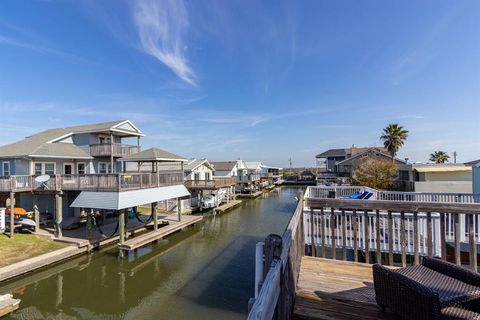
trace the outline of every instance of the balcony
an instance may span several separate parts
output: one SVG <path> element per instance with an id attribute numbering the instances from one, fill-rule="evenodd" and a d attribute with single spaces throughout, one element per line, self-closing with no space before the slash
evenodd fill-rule
<path id="1" fill-rule="evenodd" d="M 111 174 L 52 175 L 48 181 L 42 183 L 35 181 L 35 176 L 27 175 L 20 176 L 0 177 L 0 192 L 54 191 L 96 191 L 115 192 L 179 185 L 183 184 L 183 172 L 179 171 L 168 171 L 170 172 L 148 173 L 133 173 Z"/>
<path id="2" fill-rule="evenodd" d="M 260 180 L 260 174 L 249 174 L 245 176 L 244 175 L 238 176 L 239 179 L 237 180 L 241 183 L 246 183 L 258 181 Z"/>
<path id="3" fill-rule="evenodd" d="M 234 186 L 236 185 L 236 177 L 214 177 L 214 179 L 212 180 L 189 180 L 185 181 L 185 185 L 188 189 L 209 190 L 214 190 L 227 187 Z"/>
<path id="4" fill-rule="evenodd" d="M 90 155 L 94 157 L 108 157 L 112 155 L 115 157 L 122 157 L 131 155 L 140 151 L 138 147 L 133 145 L 129 145 L 117 143 L 107 143 L 105 144 L 94 144 L 90 145 Z"/>

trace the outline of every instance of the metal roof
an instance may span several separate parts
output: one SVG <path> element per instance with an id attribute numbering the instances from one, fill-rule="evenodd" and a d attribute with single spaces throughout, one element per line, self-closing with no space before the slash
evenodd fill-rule
<path id="1" fill-rule="evenodd" d="M 421 165 L 415 165 L 414 164 L 413 169 L 418 172 L 427 172 L 425 173 L 432 172 L 460 172 L 471 171 L 472 167 L 471 166 L 467 166 L 463 164 L 423 164 Z"/>
<path id="2" fill-rule="evenodd" d="M 158 148 L 150 148 L 145 150 L 119 159 L 119 161 L 132 162 L 160 161 L 181 162 L 187 162 L 188 160 L 180 156 Z"/>
<path id="3" fill-rule="evenodd" d="M 118 192 L 104 192 L 82 191 L 72 203 L 69 207 L 115 210 L 123 209 L 170 199 L 189 196 L 190 194 L 184 185 L 176 185 L 164 187 Z"/>

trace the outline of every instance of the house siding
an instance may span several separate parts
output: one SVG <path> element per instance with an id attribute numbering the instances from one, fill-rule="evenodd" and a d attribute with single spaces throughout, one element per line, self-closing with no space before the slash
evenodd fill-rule
<path id="1" fill-rule="evenodd" d="M 207 180 L 206 176 L 208 172 L 210 176 L 210 180 L 212 180 L 214 175 L 214 171 L 204 164 L 202 164 L 202 165 L 196 168 L 187 176 L 187 179 L 192 180 L 196 179 L 195 178 L 195 173 L 198 173 L 199 175 L 199 180 Z"/>

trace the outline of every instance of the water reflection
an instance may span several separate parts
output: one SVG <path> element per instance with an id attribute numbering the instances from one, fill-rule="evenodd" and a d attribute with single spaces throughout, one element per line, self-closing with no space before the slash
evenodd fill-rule
<path id="1" fill-rule="evenodd" d="M 6 285 L 0 289 L 0 294 L 9 291 L 22 300 L 21 309 L 6 319 L 196 319 L 241 319 L 245 318 L 248 299 L 253 293 L 254 244 L 270 233 L 282 233 L 295 207 L 296 188 L 282 188 L 280 192 L 273 192 L 255 200 L 247 201 L 237 208 L 225 214 L 206 216 L 203 223 L 129 254 L 127 259 L 118 260 L 116 248 L 107 249 L 77 258 L 45 271 L 39 272 Z"/>

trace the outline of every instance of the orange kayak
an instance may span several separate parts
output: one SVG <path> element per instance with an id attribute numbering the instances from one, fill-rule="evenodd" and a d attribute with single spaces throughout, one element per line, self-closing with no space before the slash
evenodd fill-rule
<path id="1" fill-rule="evenodd" d="M 15 207 L 14 210 L 14 215 L 27 215 L 27 213 L 25 209 L 19 207 Z M 10 214 L 10 208 L 8 208 L 5 210 L 5 214 Z"/>

